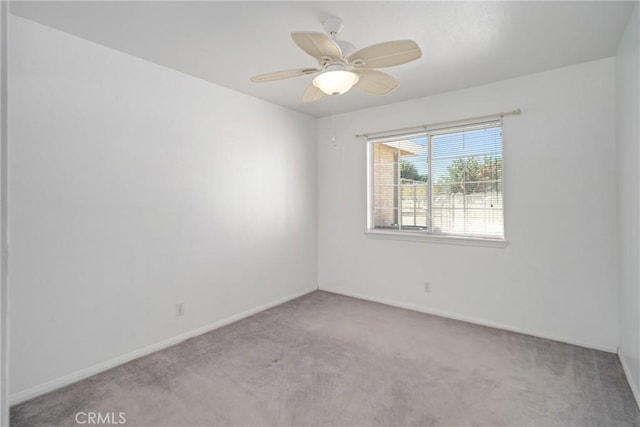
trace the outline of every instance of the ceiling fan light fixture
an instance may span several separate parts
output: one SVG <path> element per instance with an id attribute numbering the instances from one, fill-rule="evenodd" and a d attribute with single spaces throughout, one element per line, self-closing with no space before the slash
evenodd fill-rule
<path id="1" fill-rule="evenodd" d="M 342 95 L 354 87 L 366 93 L 382 96 L 393 92 L 399 85 L 398 81 L 390 75 L 376 69 L 401 65 L 419 59 L 422 55 L 420 48 L 414 40 L 397 40 L 379 43 L 355 51 L 353 44 L 336 38 L 342 29 L 342 20 L 338 17 L 331 17 L 323 23 L 327 34 L 313 31 L 298 31 L 290 33 L 292 40 L 300 49 L 315 59 L 318 64 L 317 68 L 292 69 L 264 74 L 251 77 L 251 81 L 256 83 L 267 82 L 312 74 L 316 75 L 311 84 L 307 86 L 301 99 L 305 103 L 315 102 L 329 95 Z"/>
<path id="2" fill-rule="evenodd" d="M 358 74 L 350 71 L 342 70 L 329 70 L 320 74 L 313 79 L 313 85 L 317 87 L 322 91 L 328 95 L 340 95 L 345 93 L 353 87 L 358 82 L 359 78 Z"/>

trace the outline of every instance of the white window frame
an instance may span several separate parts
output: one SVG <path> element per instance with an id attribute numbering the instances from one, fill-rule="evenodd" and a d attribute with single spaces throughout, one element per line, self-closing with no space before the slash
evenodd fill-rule
<path id="1" fill-rule="evenodd" d="M 507 233 L 505 183 L 505 171 L 504 126 L 503 119 L 499 118 L 494 120 L 484 120 L 475 122 L 462 122 L 458 124 L 444 127 L 426 129 L 423 131 L 386 135 L 389 139 L 400 138 L 407 135 L 416 135 L 423 134 L 427 136 L 429 147 L 429 184 L 428 188 L 429 224 L 433 221 L 431 208 L 433 187 L 431 169 L 431 139 L 433 135 L 448 133 L 457 128 L 469 127 L 492 122 L 499 122 L 502 129 L 502 187 L 503 209 L 503 237 L 475 236 L 469 236 L 428 231 L 421 232 L 417 231 L 389 230 L 374 228 L 373 212 L 375 203 L 373 163 L 374 145 L 380 143 L 379 138 L 368 139 L 366 143 L 367 161 L 366 171 L 367 175 L 367 227 L 364 234 L 371 238 L 433 243 L 451 244 L 492 247 L 504 247 L 508 246 Z"/>

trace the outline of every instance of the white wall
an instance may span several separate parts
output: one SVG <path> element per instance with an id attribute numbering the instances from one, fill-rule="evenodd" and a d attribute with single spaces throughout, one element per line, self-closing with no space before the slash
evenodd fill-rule
<path id="1" fill-rule="evenodd" d="M 614 58 L 602 60 L 458 91 L 321 119 L 318 124 L 319 220 L 319 288 L 464 318 L 611 351 L 617 348 L 616 183 Z M 365 236 L 366 218 L 366 145 L 364 140 L 354 138 L 354 134 L 456 119 L 510 110 L 521 107 L 523 115 L 505 118 L 504 133 L 506 231 L 509 244 L 505 249 L 376 239 Z M 423 292 L 423 281 L 432 281 L 432 294 Z M 336 147 L 330 141 L 335 135 Z"/>
<path id="2" fill-rule="evenodd" d="M 620 286 L 619 299 L 620 338 L 619 353 L 636 398 L 640 402 L 640 334 L 640 175 L 638 171 L 640 164 L 639 98 L 640 94 L 639 77 L 640 73 L 639 38 L 639 6 L 636 5 L 628 23 L 618 49 L 616 60 L 617 139 L 618 161 L 618 241 Z"/>
<path id="3" fill-rule="evenodd" d="M 7 2 L 0 2 L 0 426 L 8 426 L 9 422 L 8 399 L 8 368 L 7 335 L 8 331 L 7 322 L 7 313 L 8 309 L 7 298 L 7 190 L 7 115 L 7 78 L 8 64 L 7 39 L 8 29 L 7 22 L 8 13 Z"/>
<path id="4" fill-rule="evenodd" d="M 60 383 L 62 377 L 225 318 L 316 288 L 316 123 L 314 119 L 14 16 L 10 19 L 10 136 L 11 144 L 9 198 L 10 277 L 10 394 L 24 397 Z M 174 302 L 185 301 L 186 315 L 178 319 L 174 314 Z"/>

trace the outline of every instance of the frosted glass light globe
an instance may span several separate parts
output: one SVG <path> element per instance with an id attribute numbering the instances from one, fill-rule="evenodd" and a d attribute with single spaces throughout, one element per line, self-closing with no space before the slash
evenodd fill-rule
<path id="1" fill-rule="evenodd" d="M 351 89 L 351 87 L 357 83 L 359 79 L 358 75 L 352 72 L 344 70 L 334 70 L 330 71 L 326 71 L 320 74 L 313 79 L 313 85 L 317 87 L 325 93 L 329 95 L 340 95 Z"/>

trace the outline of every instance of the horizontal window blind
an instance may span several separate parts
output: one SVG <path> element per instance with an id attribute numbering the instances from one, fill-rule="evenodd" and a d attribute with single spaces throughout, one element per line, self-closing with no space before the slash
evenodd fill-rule
<path id="1" fill-rule="evenodd" d="M 502 149 L 502 120 L 492 120 L 450 127 L 368 139 L 370 154 L 370 191 L 369 197 L 371 209 L 369 221 L 370 229 L 404 231 L 445 235 L 496 238 L 504 238 L 503 162 Z"/>

